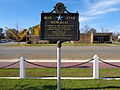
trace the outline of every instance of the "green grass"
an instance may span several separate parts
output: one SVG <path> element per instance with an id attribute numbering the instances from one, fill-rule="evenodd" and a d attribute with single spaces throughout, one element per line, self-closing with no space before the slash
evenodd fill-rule
<path id="1" fill-rule="evenodd" d="M 76 44 L 72 43 L 63 43 L 63 46 L 112 46 L 114 44 L 84 44 L 74 43 Z"/>
<path id="2" fill-rule="evenodd" d="M 92 69 L 88 68 L 62 68 L 61 73 L 62 71 L 62 76 L 65 77 L 92 77 Z M 31 69 L 26 69 L 26 76 L 29 77 L 55 77 L 56 75 L 56 68 L 33 68 Z M 100 77 L 120 77 L 120 68 L 115 68 L 117 69 L 113 68 L 115 69 L 100 69 Z M 0 77 L 18 77 L 19 75 L 19 69 L 0 69 Z"/>
<path id="3" fill-rule="evenodd" d="M 7 47 L 8 47 L 21 46 L 56 46 L 56 44 L 21 44 L 19 45 L 1 45 Z"/>
<path id="4" fill-rule="evenodd" d="M 57 85 L 56 82 L 58 81 L 54 80 L 50 80 L 34 79 L 0 79 L 0 90 L 56 90 Z M 120 80 L 104 80 L 98 79 L 100 80 L 61 80 L 61 82 L 62 90 L 120 90 Z M 92 77 L 92 69 L 86 68 L 62 68 L 62 76 L 67 77 Z M 43 77 L 47 76 L 51 77 L 56 76 L 56 68 L 33 68 L 31 69 L 26 69 L 27 75 L 27 77 Z M 100 77 L 120 77 L 120 68 L 115 68 L 117 69 L 100 69 Z M 0 77 L 18 77 L 19 75 L 19 69 L 0 69 Z"/>
<path id="5" fill-rule="evenodd" d="M 0 79 L 0 90 L 56 90 L 57 85 L 56 82 L 58 81 L 54 80 L 49 80 L 33 79 L 15 79 L 17 80 L 11 79 L 13 80 L 5 79 Z M 119 90 L 120 88 L 120 80 L 61 80 L 61 84 L 62 90 Z"/>
<path id="6" fill-rule="evenodd" d="M 70 43 L 66 43 L 66 42 L 61 45 L 66 46 L 120 46 L 120 44 L 84 44 L 74 43 L 76 44 Z M 21 44 L 19 45 L 1 45 L 4 46 L 8 47 L 11 46 L 9 47 L 16 46 L 56 46 L 56 44 Z"/>

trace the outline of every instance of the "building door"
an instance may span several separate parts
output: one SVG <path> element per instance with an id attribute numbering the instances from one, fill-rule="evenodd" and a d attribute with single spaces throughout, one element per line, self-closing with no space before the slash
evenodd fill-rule
<path id="1" fill-rule="evenodd" d="M 94 36 L 94 41 L 100 43 L 104 43 L 108 41 L 109 41 L 109 37 L 107 36 Z"/>
<path id="2" fill-rule="evenodd" d="M 104 37 L 98 37 L 99 40 L 97 40 L 101 43 L 104 43 L 105 39 L 104 41 Z"/>

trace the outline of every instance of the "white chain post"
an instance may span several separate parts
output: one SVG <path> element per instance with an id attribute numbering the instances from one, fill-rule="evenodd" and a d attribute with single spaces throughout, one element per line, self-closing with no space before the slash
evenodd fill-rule
<path id="1" fill-rule="evenodd" d="M 20 78 L 25 78 L 26 76 L 25 68 L 25 64 L 24 57 L 22 55 L 20 58 Z"/>
<path id="2" fill-rule="evenodd" d="M 94 55 L 93 58 L 94 59 L 93 62 L 93 78 L 95 79 L 99 79 L 99 57 L 96 55 Z"/>

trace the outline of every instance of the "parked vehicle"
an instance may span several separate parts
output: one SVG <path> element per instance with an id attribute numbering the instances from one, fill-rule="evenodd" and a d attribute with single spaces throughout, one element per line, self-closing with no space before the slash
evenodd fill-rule
<path id="1" fill-rule="evenodd" d="M 15 40 L 11 39 L 7 39 L 6 42 L 15 42 Z"/>
<path id="2" fill-rule="evenodd" d="M 0 41 L 0 43 L 5 43 L 5 41 Z"/>

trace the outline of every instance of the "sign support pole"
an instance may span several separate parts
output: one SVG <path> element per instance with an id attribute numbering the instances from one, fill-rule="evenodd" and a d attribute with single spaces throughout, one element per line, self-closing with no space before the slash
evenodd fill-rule
<path id="1" fill-rule="evenodd" d="M 57 90 L 61 90 L 61 46 L 62 42 L 60 41 L 58 41 L 57 44 Z"/>
<path id="2" fill-rule="evenodd" d="M 42 12 L 41 15 L 41 30 L 40 39 L 43 40 L 57 41 L 57 54 L 56 52 L 57 60 L 57 90 L 61 90 L 61 50 L 62 42 L 69 41 L 78 41 L 79 39 L 79 33 L 80 35 L 79 28 L 79 14 L 78 12 L 74 13 L 72 13 L 68 11 L 63 3 L 60 2 L 56 4 L 54 8 L 51 12 L 47 13 Z"/>

